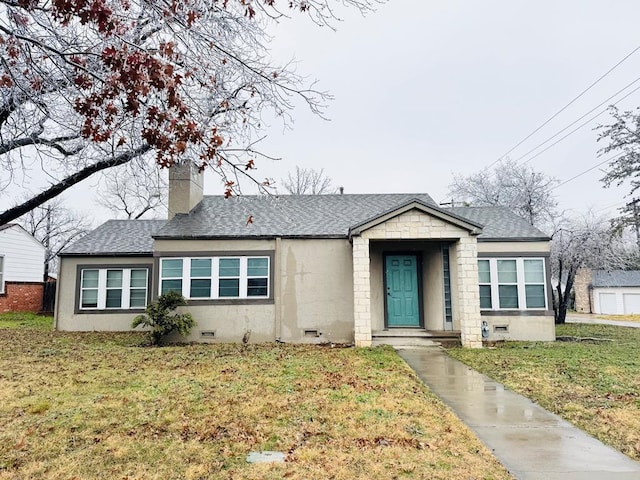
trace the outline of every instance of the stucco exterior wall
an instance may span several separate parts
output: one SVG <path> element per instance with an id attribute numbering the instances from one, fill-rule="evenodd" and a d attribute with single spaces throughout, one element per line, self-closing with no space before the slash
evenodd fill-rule
<path id="1" fill-rule="evenodd" d="M 550 242 L 546 241 L 530 242 L 519 241 L 509 242 L 488 242 L 478 238 L 477 249 L 479 254 L 488 253 L 496 253 L 505 254 L 512 253 L 517 254 L 522 252 L 535 253 L 548 253 L 550 250 Z"/>
<path id="2" fill-rule="evenodd" d="M 487 322 L 489 329 L 489 341 L 513 340 L 524 341 L 555 341 L 555 325 L 553 321 L 553 316 L 541 315 L 485 315 L 483 311 L 482 320 Z"/>
<path id="3" fill-rule="evenodd" d="M 350 243 L 345 239 L 281 239 L 281 245 L 276 254 L 279 259 L 280 271 L 281 286 L 276 293 L 276 301 L 279 317 L 279 338 L 286 342 L 307 343 L 331 342 L 340 343 L 349 343 L 353 341 L 354 329 L 352 252 Z M 314 336 L 313 331 L 317 331 L 318 337 Z"/>
<path id="4" fill-rule="evenodd" d="M 125 313 L 107 311 L 80 313 L 75 313 L 77 302 L 78 286 L 77 269 L 78 265 L 93 265 L 97 266 L 120 265 L 131 265 L 150 266 L 152 262 L 152 257 L 61 257 L 59 266 L 54 317 L 55 329 L 69 331 L 127 331 L 131 329 L 131 324 L 135 316 L 143 310 L 132 310 Z"/>
<path id="5" fill-rule="evenodd" d="M 253 251 L 272 251 L 274 260 L 272 284 L 273 300 L 231 302 L 191 301 L 182 310 L 190 312 L 198 323 L 186 341 L 225 342 L 239 342 L 248 331 L 250 342 L 269 342 L 278 339 L 286 342 L 305 343 L 321 343 L 325 342 L 348 343 L 353 342 L 353 288 L 351 246 L 346 239 L 274 239 L 270 240 L 199 240 L 157 241 L 155 257 L 63 257 L 61 261 L 55 317 L 57 329 L 87 331 L 94 330 L 129 331 L 132 320 L 140 311 L 125 312 L 103 311 L 76 313 L 78 282 L 77 265 L 155 265 L 150 289 L 154 299 L 158 293 L 158 259 L 164 255 L 200 255 L 204 253 L 234 253 L 249 254 Z"/>

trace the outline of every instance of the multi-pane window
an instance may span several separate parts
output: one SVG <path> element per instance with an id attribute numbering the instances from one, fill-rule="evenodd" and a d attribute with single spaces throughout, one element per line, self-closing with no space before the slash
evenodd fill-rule
<path id="1" fill-rule="evenodd" d="M 171 290 L 179 291 L 185 298 L 196 299 L 269 298 L 269 283 L 270 257 L 264 257 L 230 256 L 228 257 L 193 258 L 164 258 L 160 260 L 160 294 Z"/>
<path id="2" fill-rule="evenodd" d="M 523 261 L 524 267 L 525 294 L 527 308 L 543 308 L 546 306 L 545 295 L 545 280 L 544 265 L 542 259 L 526 259 Z"/>
<path id="3" fill-rule="evenodd" d="M 497 309 L 511 310 L 522 309 L 547 309 L 546 292 L 546 280 L 544 258 L 491 258 L 491 259 L 478 259 L 479 290 L 480 294 L 480 308 L 484 310 Z"/>
<path id="4" fill-rule="evenodd" d="M 183 263 L 183 259 L 164 259 L 161 263 L 161 293 L 165 293 L 171 290 L 182 292 Z"/>
<path id="5" fill-rule="evenodd" d="M 80 309 L 141 309 L 146 306 L 148 295 L 148 268 L 83 268 L 80 274 L 80 294 L 79 305 Z"/>
<path id="6" fill-rule="evenodd" d="M 497 264 L 499 301 L 499 307 L 502 309 L 518 309 L 518 277 L 517 273 L 516 260 L 497 260 Z"/>
<path id="7" fill-rule="evenodd" d="M 480 309 L 492 309 L 491 281 L 490 264 L 489 260 L 478 260 L 479 290 L 480 288 Z"/>

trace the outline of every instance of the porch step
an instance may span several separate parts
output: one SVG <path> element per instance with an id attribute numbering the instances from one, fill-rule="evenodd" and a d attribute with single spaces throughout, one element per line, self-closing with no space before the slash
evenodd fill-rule
<path id="1" fill-rule="evenodd" d="M 428 331 L 421 329 L 387 329 L 389 330 L 372 331 L 372 345 L 390 345 L 395 347 L 406 346 L 440 346 L 444 344 L 452 346 L 460 344 L 460 332 L 456 331 Z"/>

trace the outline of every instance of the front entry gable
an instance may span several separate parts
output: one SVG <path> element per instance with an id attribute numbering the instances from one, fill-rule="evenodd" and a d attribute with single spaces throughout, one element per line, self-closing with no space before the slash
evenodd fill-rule
<path id="1" fill-rule="evenodd" d="M 371 239 L 450 238 L 457 238 L 469 236 L 476 236 L 482 233 L 482 225 L 417 200 L 413 200 L 399 207 L 393 209 L 352 227 L 348 230 L 350 240 L 355 236 L 361 236 Z"/>

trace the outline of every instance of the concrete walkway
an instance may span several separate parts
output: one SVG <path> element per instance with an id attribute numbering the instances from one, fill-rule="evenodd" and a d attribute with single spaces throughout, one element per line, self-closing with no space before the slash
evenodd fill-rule
<path id="1" fill-rule="evenodd" d="M 447 355 L 441 348 L 402 348 L 397 351 L 432 391 L 445 402 L 494 454 L 499 461 L 519 480 L 579 480 L 640 479 L 640 463 L 636 462 L 614 449 L 603 444 L 589 435 L 522 396 L 517 394 Z"/>
<path id="2" fill-rule="evenodd" d="M 626 327 L 635 328 L 640 328 L 640 322 L 612 320 L 600 318 L 598 318 L 592 315 L 584 315 L 568 314 L 566 317 L 566 322 L 569 323 L 598 324 Z"/>

